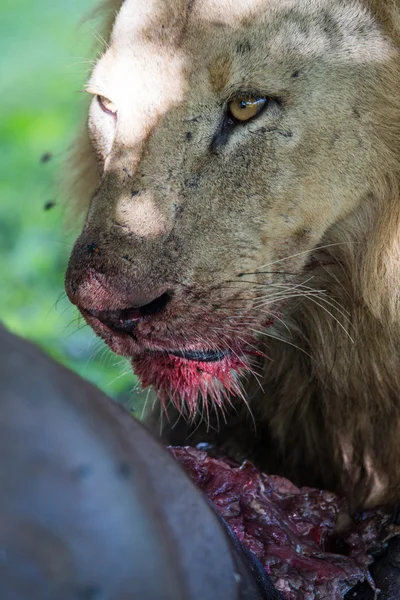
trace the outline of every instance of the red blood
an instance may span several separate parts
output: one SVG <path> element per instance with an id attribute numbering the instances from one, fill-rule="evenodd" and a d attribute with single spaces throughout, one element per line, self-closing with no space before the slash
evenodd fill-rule
<path id="1" fill-rule="evenodd" d="M 167 353 L 142 354 L 133 360 L 133 368 L 140 380 L 143 388 L 153 386 L 162 402 L 172 401 L 178 409 L 187 414 L 190 418 L 194 416 L 198 408 L 199 400 L 207 412 L 209 400 L 222 408 L 224 401 L 229 402 L 229 394 L 241 394 L 238 382 L 238 375 L 248 367 L 245 360 L 235 354 L 230 354 L 220 360 L 213 362 L 207 362 L 187 360 Z"/>
<path id="2" fill-rule="evenodd" d="M 175 356 L 166 352 L 144 353 L 132 359 L 132 363 L 135 373 L 139 378 L 143 388 L 153 386 L 164 405 L 170 401 L 184 414 L 189 418 L 193 418 L 199 408 L 206 416 L 210 408 L 209 402 L 217 406 L 223 411 L 224 405 L 230 403 L 230 396 L 238 395 L 243 397 L 239 383 L 239 376 L 246 371 L 253 372 L 248 357 L 253 356 L 257 358 L 265 357 L 264 353 L 257 348 L 258 340 L 250 337 L 242 341 L 240 346 L 232 342 L 230 346 L 230 352 L 220 360 L 210 362 L 191 360 Z M 275 316 L 271 318 L 263 324 L 263 328 L 268 328 L 274 324 Z M 199 350 L 197 347 L 189 350 Z"/>

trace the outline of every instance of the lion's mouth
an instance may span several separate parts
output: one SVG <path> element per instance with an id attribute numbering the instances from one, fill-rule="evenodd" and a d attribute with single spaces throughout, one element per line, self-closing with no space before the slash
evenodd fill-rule
<path id="1" fill-rule="evenodd" d="M 108 320 L 101 319 L 101 312 L 81 310 L 82 313 L 89 325 L 104 339 L 113 350 L 134 360 L 139 355 L 146 355 L 151 359 L 155 359 L 161 358 L 174 360 L 179 359 L 183 362 L 194 364 L 197 363 L 218 363 L 228 358 L 232 353 L 230 349 L 211 349 L 204 347 L 197 347 L 194 343 L 191 348 L 183 347 L 168 347 L 165 340 L 158 342 L 148 339 L 142 340 L 137 334 L 136 323 L 125 320 L 121 325 L 120 321 L 117 328 Z M 238 347 L 236 352 L 241 353 Z"/>
<path id="2" fill-rule="evenodd" d="M 170 354 L 176 357 L 185 359 L 185 360 L 197 362 L 215 362 L 220 361 L 229 355 L 230 351 L 228 350 L 174 350 L 172 351 L 166 351 L 167 354 Z"/>
<path id="3" fill-rule="evenodd" d="M 210 401 L 223 408 L 229 396 L 241 396 L 239 378 L 242 373 L 252 371 L 252 358 L 257 360 L 265 354 L 257 348 L 254 336 L 243 334 L 235 340 L 234 334 L 229 340 L 229 346 L 224 346 L 221 339 L 215 339 L 215 348 L 200 345 L 198 333 L 193 340 L 171 331 L 171 328 L 165 327 L 160 336 L 148 335 L 156 321 L 155 316 L 140 317 L 130 309 L 125 309 L 115 314 L 108 311 L 106 320 L 102 312 L 81 310 L 86 320 L 116 353 L 128 357 L 143 388 L 153 387 L 164 404 L 171 402 L 181 411 L 191 418 L 195 415 L 198 405 Z M 266 328 L 273 324 L 272 318 L 264 323 Z M 203 338 L 210 337 L 206 330 Z M 163 319 L 159 318 L 158 327 Z"/>

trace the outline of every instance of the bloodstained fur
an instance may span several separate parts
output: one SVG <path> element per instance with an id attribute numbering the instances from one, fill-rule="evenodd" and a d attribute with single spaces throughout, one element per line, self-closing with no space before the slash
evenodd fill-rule
<path id="1" fill-rule="evenodd" d="M 249 368 L 246 359 L 235 354 L 231 353 L 220 360 L 213 362 L 192 361 L 169 354 L 157 352 L 153 354 L 147 353 L 141 355 L 133 360 L 133 368 L 140 380 L 143 388 L 153 386 L 165 408 L 167 402 L 171 401 L 179 411 L 190 419 L 194 418 L 199 408 L 199 402 L 203 403 L 203 408 L 208 411 L 208 400 L 216 405 L 223 411 L 224 403 L 229 403 L 229 395 L 241 395 L 239 380 L 239 375 Z"/>
<path id="2" fill-rule="evenodd" d="M 164 409 L 169 401 L 189 420 L 194 419 L 198 411 L 202 409 L 208 414 L 210 402 L 223 413 L 225 406 L 231 403 L 230 396 L 240 396 L 246 404 L 246 398 L 242 391 L 239 379 L 246 372 L 255 373 L 250 363 L 250 357 L 265 358 L 265 354 L 258 348 L 258 340 L 252 339 L 244 342 L 243 346 L 234 348 L 230 345 L 230 352 L 225 357 L 218 361 L 208 362 L 189 360 L 164 352 L 144 353 L 132 359 L 132 366 L 141 383 L 143 389 L 150 386 L 155 389 Z M 264 323 L 263 328 L 268 329 L 275 322 L 275 316 L 270 318 Z"/>

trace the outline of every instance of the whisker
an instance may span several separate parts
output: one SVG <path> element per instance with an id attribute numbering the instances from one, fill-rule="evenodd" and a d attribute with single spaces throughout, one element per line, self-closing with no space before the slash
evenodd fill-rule
<path id="1" fill-rule="evenodd" d="M 280 322 L 286 329 L 291 337 L 293 337 L 293 334 L 288 325 L 284 322 L 282 318 L 277 315 L 274 315 L 274 318 Z"/>
<path id="2" fill-rule="evenodd" d="M 92 30 L 91 32 L 97 41 L 103 46 L 107 49 L 109 49 L 109 45 L 102 35 L 100 33 L 94 26 L 91 22 L 86 22 L 86 26 Z"/>
<path id="3" fill-rule="evenodd" d="M 264 332 L 253 329 L 251 330 L 260 335 L 263 335 L 267 337 L 281 342 L 289 345 L 295 348 L 300 351 L 307 356 L 314 362 L 316 362 L 314 358 L 307 352 L 304 349 L 289 341 L 284 338 L 281 338 L 277 336 L 272 335 L 267 331 Z"/>
<path id="4" fill-rule="evenodd" d="M 87 323 L 85 322 L 68 334 L 66 334 L 65 339 L 68 339 L 80 331 L 87 327 L 88 327 Z M 77 319 L 72 320 L 69 324 L 65 326 L 66 329 L 77 322 Z"/>
<path id="5" fill-rule="evenodd" d="M 334 307 L 338 310 L 344 311 L 340 313 L 344 316 L 346 316 L 342 313 L 347 313 L 348 317 L 346 317 L 347 319 L 350 315 L 350 311 L 349 311 L 338 301 L 334 298 L 331 297 L 327 295 L 326 290 L 320 290 L 312 288 L 313 287 L 305 286 L 302 285 L 298 287 L 300 287 L 313 292 L 317 292 L 317 294 L 321 299 L 322 300 L 328 303 L 333 307 Z"/>
<path id="6" fill-rule="evenodd" d="M 256 423 L 253 411 L 252 411 L 249 403 L 247 397 L 246 399 L 245 393 L 243 388 L 243 384 L 242 384 L 239 379 L 238 384 L 238 390 L 240 398 L 242 399 L 247 409 L 253 424 L 254 431 L 256 434 L 257 428 Z"/>
<path id="7" fill-rule="evenodd" d="M 306 250 L 286 257 L 281 259 L 276 260 L 265 265 L 258 267 L 261 269 L 266 268 L 279 263 L 283 262 L 292 258 L 295 258 L 304 254 L 307 254 L 317 250 L 320 250 L 337 246 L 340 246 L 346 244 L 358 244 L 363 242 L 352 242 L 339 242 L 316 247 L 311 249 Z"/>
<path id="8" fill-rule="evenodd" d="M 140 418 L 140 421 L 143 421 L 147 406 L 151 390 L 151 388 L 148 388 L 146 396 L 142 410 Z M 154 409 L 154 404 L 153 406 L 153 411 Z M 160 434 L 161 436 L 161 431 Z"/>
<path id="9" fill-rule="evenodd" d="M 354 344 L 354 340 L 353 339 L 342 323 L 325 307 L 318 302 L 313 298 L 309 297 L 310 301 L 314 302 L 317 305 L 322 309 L 326 311 L 337 323 L 348 337 L 353 344 Z"/>
<path id="10" fill-rule="evenodd" d="M 167 412 L 166 410 L 161 410 L 160 413 L 160 422 L 159 433 L 159 437 L 161 438 L 164 426 L 164 415 L 168 413 Z M 153 405 L 153 411 L 154 409 L 154 403 Z"/>
<path id="11" fill-rule="evenodd" d="M 58 305 L 61 299 L 66 298 L 66 292 L 64 291 L 60 293 L 57 299 L 54 304 L 54 308 L 57 310 Z M 69 304 L 69 306 L 72 306 L 72 304 Z"/>
<path id="12" fill-rule="evenodd" d="M 245 275 L 252 275 L 265 274 L 284 275 L 298 275 L 298 273 L 292 272 L 272 271 L 256 271 L 254 272 L 247 272 L 239 274 L 238 277 L 241 277 Z"/>
<path id="13" fill-rule="evenodd" d="M 115 377 L 115 378 L 108 382 L 107 383 L 107 387 L 111 387 L 115 382 L 128 375 L 132 373 L 131 368 L 127 368 L 129 369 L 122 370 L 120 374 Z"/>
<path id="14" fill-rule="evenodd" d="M 300 292 L 292 294 L 278 294 L 270 296 L 262 299 L 258 302 L 254 304 L 254 308 L 260 308 L 268 306 L 275 303 L 278 300 L 282 301 L 287 300 L 293 298 L 303 298 L 310 297 L 318 294 L 313 294 L 310 292 L 303 293 Z"/>
<path id="15" fill-rule="evenodd" d="M 88 358 L 83 368 L 83 372 L 85 372 L 90 362 L 96 357 L 102 360 L 101 355 L 103 352 L 103 356 L 105 351 L 107 351 L 107 348 L 103 346 L 102 342 L 103 341 L 99 340 L 99 343 L 94 349 Z"/>

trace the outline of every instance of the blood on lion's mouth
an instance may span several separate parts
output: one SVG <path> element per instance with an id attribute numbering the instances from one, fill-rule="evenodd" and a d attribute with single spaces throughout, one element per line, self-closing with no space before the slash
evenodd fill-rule
<path id="1" fill-rule="evenodd" d="M 143 389 L 150 386 L 155 389 L 160 400 L 165 405 L 171 402 L 177 407 L 179 411 L 190 418 L 194 418 L 198 408 L 202 406 L 207 411 L 208 402 L 217 405 L 223 410 L 231 395 L 240 395 L 239 375 L 249 368 L 248 362 L 243 352 L 232 352 L 228 350 L 197 350 L 148 351 L 133 357 L 132 362 L 133 368 L 140 381 Z"/>
<path id="2" fill-rule="evenodd" d="M 198 342 L 182 348 L 170 347 L 167 339 L 151 339 L 137 327 L 125 323 L 123 328 L 112 327 L 113 323 L 99 319 L 100 314 L 80 309 L 86 320 L 116 353 L 130 358 L 134 371 L 143 389 L 152 387 L 165 407 L 170 403 L 174 404 L 178 410 L 188 418 L 194 418 L 200 408 L 201 412 L 209 413 L 210 405 L 218 406 L 222 411 L 231 403 L 231 398 L 235 396 L 245 399 L 241 389 L 240 378 L 245 373 L 254 374 L 253 361 L 266 356 L 259 346 L 255 336 L 241 333 L 240 343 L 232 336 L 228 348 L 211 349 L 197 346 Z M 263 328 L 268 328 L 274 323 L 274 317 L 263 323 Z"/>

